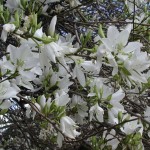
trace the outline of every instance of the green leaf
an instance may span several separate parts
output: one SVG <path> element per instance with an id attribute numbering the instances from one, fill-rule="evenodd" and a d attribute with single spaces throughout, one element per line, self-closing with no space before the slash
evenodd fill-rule
<path id="1" fill-rule="evenodd" d="M 111 100 L 112 96 L 112 94 L 108 96 L 106 100 L 109 101 Z"/>
<path id="2" fill-rule="evenodd" d="M 82 33 L 80 36 L 80 39 L 83 46 L 84 44 L 84 37 Z"/>
<path id="3" fill-rule="evenodd" d="M 102 28 L 102 27 L 101 23 L 99 26 L 98 33 L 100 36 L 100 37 L 105 38 L 105 35 Z"/>
<path id="4" fill-rule="evenodd" d="M 42 112 L 46 115 L 48 115 L 49 109 L 46 103 L 45 107 L 44 107 Z"/>
<path id="5" fill-rule="evenodd" d="M 123 67 L 121 68 L 124 74 L 128 76 L 132 74 L 124 67 Z"/>
<path id="6" fill-rule="evenodd" d="M 20 0 L 21 4 L 24 9 L 26 9 L 27 4 L 27 0 Z"/>
<path id="7" fill-rule="evenodd" d="M 109 109 L 113 108 L 114 107 L 110 104 L 108 104 L 107 107 Z"/>
<path id="8" fill-rule="evenodd" d="M 19 13 L 18 11 L 15 11 L 15 15 L 14 16 L 15 22 L 14 22 L 17 28 L 18 27 L 20 26 L 20 22 Z"/>
<path id="9" fill-rule="evenodd" d="M 9 22 L 10 18 L 10 13 L 8 9 L 8 7 L 5 12 L 4 10 L 3 16 L 4 14 L 5 22 L 5 23 Z"/>
<path id="10" fill-rule="evenodd" d="M 8 109 L 3 109 L 0 111 L 0 115 L 5 115 L 3 114 L 7 113 Z"/>
<path id="11" fill-rule="evenodd" d="M 83 43 L 83 46 L 86 46 L 87 42 L 91 39 L 91 32 L 89 31 L 86 36 Z"/>
<path id="12" fill-rule="evenodd" d="M 118 113 L 118 117 L 119 123 L 122 122 L 122 118 L 123 114 L 122 116 L 122 111 L 119 111 Z"/>

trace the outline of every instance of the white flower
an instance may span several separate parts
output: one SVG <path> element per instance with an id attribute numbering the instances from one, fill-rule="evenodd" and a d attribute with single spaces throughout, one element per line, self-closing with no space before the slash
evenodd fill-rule
<path id="1" fill-rule="evenodd" d="M 95 118 L 93 115 L 96 114 L 96 117 L 99 122 L 103 122 L 103 119 L 104 111 L 98 104 L 97 102 L 95 105 L 91 107 L 89 111 L 90 115 L 90 121 L 91 121 L 93 117 Z"/>
<path id="2" fill-rule="evenodd" d="M 57 73 L 53 72 L 52 76 L 51 74 L 50 85 L 51 87 L 55 85 L 57 83 L 58 79 L 58 77 Z"/>
<path id="3" fill-rule="evenodd" d="M 1 39 L 5 42 L 7 39 L 7 35 L 9 32 L 13 32 L 15 30 L 16 26 L 13 24 L 6 24 L 4 25 L 3 26 L 3 31 L 2 29 Z"/>
<path id="4" fill-rule="evenodd" d="M 0 84 L 0 109 L 5 109 L 9 108 L 12 104 L 10 100 L 8 100 L 9 98 L 18 97 L 16 96 L 18 92 L 19 94 L 19 89 L 14 88 L 16 87 L 11 86 L 10 82 L 7 80 L 1 83 Z"/>
<path id="5" fill-rule="evenodd" d="M 117 28 L 114 26 L 110 26 L 108 29 L 107 34 L 107 38 L 100 38 L 100 39 L 103 43 L 103 45 L 101 45 L 98 47 L 97 54 L 97 59 L 101 65 L 104 56 L 105 57 L 109 60 L 104 63 L 104 64 L 109 66 L 113 67 L 113 71 L 112 74 L 113 76 L 117 74 L 119 70 L 118 68 L 118 64 L 120 60 L 118 59 L 117 59 L 119 54 L 122 59 L 122 48 L 127 44 L 129 36 L 131 29 L 130 25 L 123 30 L 124 31 L 119 32 Z"/>
<path id="6" fill-rule="evenodd" d="M 20 5 L 20 0 L 7 0 L 5 5 L 11 12 L 17 9 Z"/>
<path id="7" fill-rule="evenodd" d="M 77 42 L 75 46 L 74 44 L 73 46 L 72 43 L 74 40 L 75 36 L 71 36 L 71 34 L 68 34 L 64 37 L 60 36 L 60 37 L 57 43 L 61 48 L 62 46 L 62 53 L 65 54 L 75 53 L 78 49 L 80 47 L 76 46 L 78 44 Z"/>
<path id="8" fill-rule="evenodd" d="M 46 99 L 44 95 L 42 95 L 40 99 L 40 103 L 39 103 L 42 109 L 47 105 L 48 109 L 50 107 L 51 103 L 51 98 L 48 98 L 47 102 Z"/>
<path id="9" fill-rule="evenodd" d="M 90 81 L 91 83 L 90 82 L 91 89 L 91 93 L 88 94 L 88 96 L 95 96 L 97 93 L 98 98 L 101 98 L 106 99 L 112 92 L 111 93 L 111 88 L 107 86 L 104 84 L 103 84 L 106 80 L 107 82 L 106 78 L 93 78 L 95 79 Z M 94 90 L 96 87 L 96 91 Z"/>
<path id="10" fill-rule="evenodd" d="M 69 76 L 66 75 L 66 76 L 61 79 L 58 83 L 57 86 L 61 89 L 68 89 L 69 86 L 73 84 L 74 83 L 70 81 Z M 57 79 L 57 81 L 58 81 L 58 80 Z"/>
<path id="11" fill-rule="evenodd" d="M 111 145 L 112 146 L 112 150 L 116 150 L 116 148 L 117 148 L 119 143 L 120 143 L 118 139 L 116 137 L 115 139 L 116 133 L 117 132 L 113 129 L 108 133 L 108 131 L 105 131 L 103 134 L 103 139 L 104 137 L 107 141 L 107 145 Z M 107 132 L 108 134 L 106 134 Z"/>
<path id="12" fill-rule="evenodd" d="M 66 116 L 65 116 L 61 118 L 60 121 L 60 127 L 62 131 L 62 133 L 63 133 L 68 137 L 74 139 L 75 139 L 75 137 L 80 135 L 80 132 L 76 131 L 76 127 L 77 128 L 76 124 L 70 117 Z"/>
<path id="13" fill-rule="evenodd" d="M 42 95 L 40 99 L 40 105 L 43 109 L 45 107 L 46 103 L 46 99 L 44 95 Z"/>
<path id="14" fill-rule="evenodd" d="M 138 49 L 137 47 L 137 49 L 134 53 L 131 58 L 126 60 L 124 64 L 125 68 L 132 74 L 128 77 L 137 83 L 147 83 L 147 80 L 145 74 L 142 74 L 143 71 L 147 69 L 150 65 L 150 61 L 146 52 L 141 52 L 139 48 L 140 48 L 140 44 Z"/>
<path id="15" fill-rule="evenodd" d="M 34 103 L 34 104 L 33 108 L 34 106 L 32 117 L 34 120 L 36 113 L 41 111 L 41 107 L 38 103 Z"/>
<path id="16" fill-rule="evenodd" d="M 85 117 L 89 116 L 88 115 L 87 110 L 88 112 L 87 102 L 84 101 L 81 97 L 82 96 L 74 95 L 73 94 L 72 100 L 72 104 L 71 102 L 70 106 L 73 107 L 77 108 L 77 114 L 75 114 L 76 121 L 81 124 L 85 123 L 84 122 Z"/>
<path id="17" fill-rule="evenodd" d="M 113 68 L 112 74 L 113 76 L 118 73 L 118 65 L 114 57 L 111 53 L 107 52 L 106 51 L 106 55 L 108 59 L 109 63 Z"/>
<path id="18" fill-rule="evenodd" d="M 33 89 L 33 85 L 29 82 L 32 81 L 36 78 L 36 75 L 41 75 L 42 73 L 41 69 L 38 67 L 39 63 L 39 59 L 35 57 L 34 56 L 30 49 L 28 45 L 23 44 L 19 47 L 16 47 L 12 45 L 9 45 L 7 48 L 7 52 L 9 52 L 10 58 L 9 56 L 8 60 L 3 63 L 2 67 L 6 70 L 10 70 L 12 74 L 17 70 L 19 74 L 20 75 L 15 78 L 16 80 L 16 84 L 19 85 L 23 86 L 30 89 Z"/>
<path id="19" fill-rule="evenodd" d="M 140 132 L 142 136 L 143 131 L 143 127 L 142 123 L 137 120 L 139 119 L 128 122 L 123 125 L 123 128 L 121 128 L 122 132 L 123 132 L 128 135 L 128 134 L 137 133 L 135 132 Z M 130 117 L 130 120 L 137 118 L 133 116 L 134 117 Z"/>
<path id="20" fill-rule="evenodd" d="M 101 40 L 107 49 L 108 51 L 112 52 L 116 52 L 117 48 L 117 46 L 121 44 L 123 46 L 125 46 L 127 44 L 130 32 L 130 30 L 126 29 L 122 30 L 124 31 L 119 32 L 117 28 L 114 26 L 110 26 L 108 29 L 107 34 L 107 38 L 102 38 Z"/>
<path id="21" fill-rule="evenodd" d="M 51 61 L 55 63 L 56 63 L 56 57 L 61 57 L 62 55 L 61 50 L 62 52 L 62 49 L 59 45 L 54 42 L 50 42 L 52 43 L 46 44 L 44 46 L 44 52 L 45 54 L 50 60 Z"/>
<path id="22" fill-rule="evenodd" d="M 58 131 L 57 140 L 58 145 L 61 149 L 62 145 L 62 142 L 64 139 L 63 135 L 59 132 Z"/>
<path id="23" fill-rule="evenodd" d="M 51 21 L 48 31 L 51 36 L 53 37 L 55 32 L 55 28 L 57 20 L 57 16 L 54 16 Z"/>
<path id="24" fill-rule="evenodd" d="M 7 53 L 8 51 L 10 55 L 10 60 L 9 62 L 15 67 L 14 70 L 12 69 L 10 70 L 14 71 L 15 71 L 15 69 L 22 70 L 26 69 L 24 70 L 30 69 L 36 66 L 37 66 L 39 60 L 37 59 L 39 58 L 35 58 L 28 45 L 24 44 L 23 43 L 20 47 L 16 47 L 12 45 L 8 45 L 7 49 Z"/>
<path id="25" fill-rule="evenodd" d="M 116 123 L 117 125 L 119 121 L 117 117 L 109 110 L 108 111 L 108 122 L 115 125 Z"/>
<path id="26" fill-rule="evenodd" d="M 92 72 L 98 74 L 100 72 L 100 68 L 101 68 L 100 64 L 96 62 L 94 63 L 91 61 L 84 61 L 84 62 L 80 64 L 87 72 Z"/>
<path id="27" fill-rule="evenodd" d="M 25 104 L 26 112 L 26 117 L 29 118 L 30 118 L 31 112 L 31 106 L 29 104 Z"/>
<path id="28" fill-rule="evenodd" d="M 35 34 L 34 32 L 34 37 L 42 38 L 43 34 L 42 27 L 40 29 L 36 30 Z"/>
<path id="29" fill-rule="evenodd" d="M 144 113 L 145 121 L 146 119 L 149 123 L 150 121 L 150 107 L 148 106 L 147 106 L 145 111 Z"/>
<path id="30" fill-rule="evenodd" d="M 9 98 L 16 97 L 16 95 L 19 91 L 18 92 L 15 88 L 11 86 L 10 82 L 7 80 L 1 83 L 0 84 L 0 101 L 1 103 L 3 99 L 8 99 Z"/>
<path id="31" fill-rule="evenodd" d="M 69 0 L 70 5 L 71 7 L 75 7 L 81 4 L 79 1 L 80 0 Z"/>
<path id="32" fill-rule="evenodd" d="M 10 100 L 4 100 L 4 102 L 0 103 L 0 109 L 8 109 L 12 104 Z"/>
<path id="33" fill-rule="evenodd" d="M 115 93 L 113 94 L 112 95 L 110 102 L 110 103 L 113 107 L 112 106 L 111 111 L 114 115 L 116 118 L 118 115 L 119 111 L 122 111 L 123 113 L 124 109 L 124 108 L 122 104 L 120 104 L 120 102 L 125 96 L 125 94 L 121 88 Z"/>
<path id="34" fill-rule="evenodd" d="M 55 95 L 55 103 L 59 106 L 65 106 L 70 100 L 69 95 L 65 92 L 62 90 L 58 91 Z"/>
<path id="35" fill-rule="evenodd" d="M 73 71 L 73 75 L 74 79 L 76 76 L 80 84 L 84 87 L 86 83 L 85 78 L 85 77 L 84 73 L 79 65 L 76 65 Z"/>

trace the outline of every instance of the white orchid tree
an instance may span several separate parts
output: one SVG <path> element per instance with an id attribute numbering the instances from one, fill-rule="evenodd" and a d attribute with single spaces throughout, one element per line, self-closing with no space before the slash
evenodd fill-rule
<path id="1" fill-rule="evenodd" d="M 26 132 L 24 128 L 19 127 L 19 119 L 32 126 L 37 125 L 36 137 L 44 143 L 50 141 L 47 146 L 39 149 L 61 149 L 77 147 L 79 148 L 82 142 L 91 149 L 97 150 L 101 149 L 103 150 L 108 149 L 117 150 L 122 149 L 141 150 L 148 145 L 150 119 L 150 105 L 148 101 L 148 88 L 150 88 L 150 74 L 149 69 L 150 65 L 149 44 L 150 35 L 148 31 L 150 19 L 149 8 L 150 5 L 148 1 L 123 1 L 119 3 L 113 0 L 112 5 L 118 11 L 117 9 L 124 11 L 123 21 L 116 18 L 109 18 L 110 20 L 99 21 L 101 17 L 98 10 L 103 7 L 106 12 L 108 1 L 90 1 L 86 2 L 77 0 L 65 0 L 61 2 L 60 0 L 13 0 L 15 1 L 7 0 L 5 2 L 1 1 L 0 9 L 1 37 L 1 42 L 6 43 L 5 51 L 0 58 L 0 107 L 1 121 L 6 117 L 11 116 L 14 120 L 18 117 L 15 123 L 20 130 L 24 137 L 22 141 L 27 149 L 36 149 L 38 145 L 32 143 L 32 139 L 28 139 L 31 135 L 30 131 Z M 6 142 L 0 143 L 0 148 L 5 149 L 11 142 L 3 138 Z M 0 130 L 3 136 L 9 127 L 4 130 L 5 122 L 0 123 Z M 8 43 L 10 38 L 17 40 L 17 45 Z M 23 116 L 17 115 L 19 110 Z M 11 140 L 15 141 L 16 137 L 12 137 Z M 64 20 L 64 25 L 62 29 L 61 25 Z M 91 15 L 89 11 L 96 13 Z M 144 14 L 140 11 L 144 9 Z M 142 19 L 137 17 L 142 15 Z M 11 123 L 6 125 L 11 126 Z M 97 9 L 93 8 L 94 5 Z"/>

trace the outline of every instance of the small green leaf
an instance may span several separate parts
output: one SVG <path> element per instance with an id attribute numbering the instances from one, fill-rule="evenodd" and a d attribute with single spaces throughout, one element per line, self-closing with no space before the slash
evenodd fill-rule
<path id="1" fill-rule="evenodd" d="M 7 113 L 8 109 L 3 109 L 0 111 L 0 115 L 5 115 L 3 114 Z"/>
<path id="2" fill-rule="evenodd" d="M 100 36 L 100 37 L 105 38 L 105 35 L 102 28 L 102 27 L 101 23 L 99 26 L 98 33 Z"/>
<path id="3" fill-rule="evenodd" d="M 20 20 L 18 11 L 15 11 L 15 15 L 14 16 L 15 22 L 14 22 L 17 28 L 18 27 L 20 26 Z"/>
<path id="4" fill-rule="evenodd" d="M 119 123 L 122 122 L 122 118 L 123 114 L 122 116 L 122 111 L 119 111 L 118 113 L 118 117 Z"/>
<path id="5" fill-rule="evenodd" d="M 124 67 L 123 67 L 121 68 L 124 74 L 128 76 L 132 74 Z"/>

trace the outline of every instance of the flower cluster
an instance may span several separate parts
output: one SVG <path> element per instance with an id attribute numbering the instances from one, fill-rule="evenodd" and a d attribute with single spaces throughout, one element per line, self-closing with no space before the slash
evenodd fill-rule
<path id="1" fill-rule="evenodd" d="M 146 86 L 149 85 L 149 74 L 148 70 L 150 66 L 150 60 L 148 52 L 141 49 L 145 46 L 138 40 L 133 40 L 130 38 L 133 27 L 131 23 L 118 29 L 115 25 L 108 25 L 106 35 L 101 25 L 97 30 L 100 32 L 93 33 L 86 31 L 85 37 L 81 34 L 80 39 L 77 34 L 74 36 L 70 33 L 57 34 L 56 26 L 59 19 L 56 15 L 52 17 L 46 31 L 43 23 L 39 22 L 39 14 L 47 17 L 48 8 L 50 4 L 60 2 L 60 0 L 40 0 L 35 2 L 35 11 L 31 13 L 28 13 L 33 9 L 30 1 L 26 0 L 7 0 L 5 6 L 9 14 L 10 18 L 3 23 L 1 35 L 1 40 L 5 43 L 10 35 L 14 37 L 18 40 L 18 45 L 9 44 L 6 49 L 6 53 L 0 58 L 0 110 L 8 110 L 16 104 L 13 99 L 15 98 L 17 102 L 25 101 L 26 117 L 39 123 L 41 130 L 38 136 L 46 140 L 47 136 L 56 144 L 57 143 L 59 147 L 63 147 L 63 142 L 81 141 L 85 139 L 95 147 L 93 143 L 97 142 L 98 148 L 103 149 L 110 147 L 114 150 L 119 146 L 123 149 L 128 148 L 134 149 L 136 147 L 143 149 L 142 138 L 143 133 L 148 127 L 144 124 L 149 123 L 150 112 L 150 106 L 145 107 L 140 114 L 128 111 L 129 109 L 134 110 L 129 104 L 129 101 L 134 104 L 136 97 L 146 94 Z M 82 4 L 77 0 L 66 1 L 63 3 L 72 7 L 77 7 Z M 63 6 L 57 5 L 54 12 L 64 11 Z M 130 11 L 132 11 L 132 1 L 126 1 Z M 94 45 L 89 48 L 87 45 L 93 40 Z M 137 5 L 143 5 L 142 1 L 136 1 Z M 141 101 L 137 100 L 135 104 L 139 107 Z M 136 91 L 137 95 L 129 95 Z M 28 12 L 23 11 L 29 7 Z M 38 115 L 42 118 L 39 122 Z M 36 4 L 40 8 L 36 9 Z M 3 10 L 3 16 L 6 10 Z M 86 132 L 90 134 L 86 136 Z M 96 129 L 97 134 L 93 129 Z"/>

